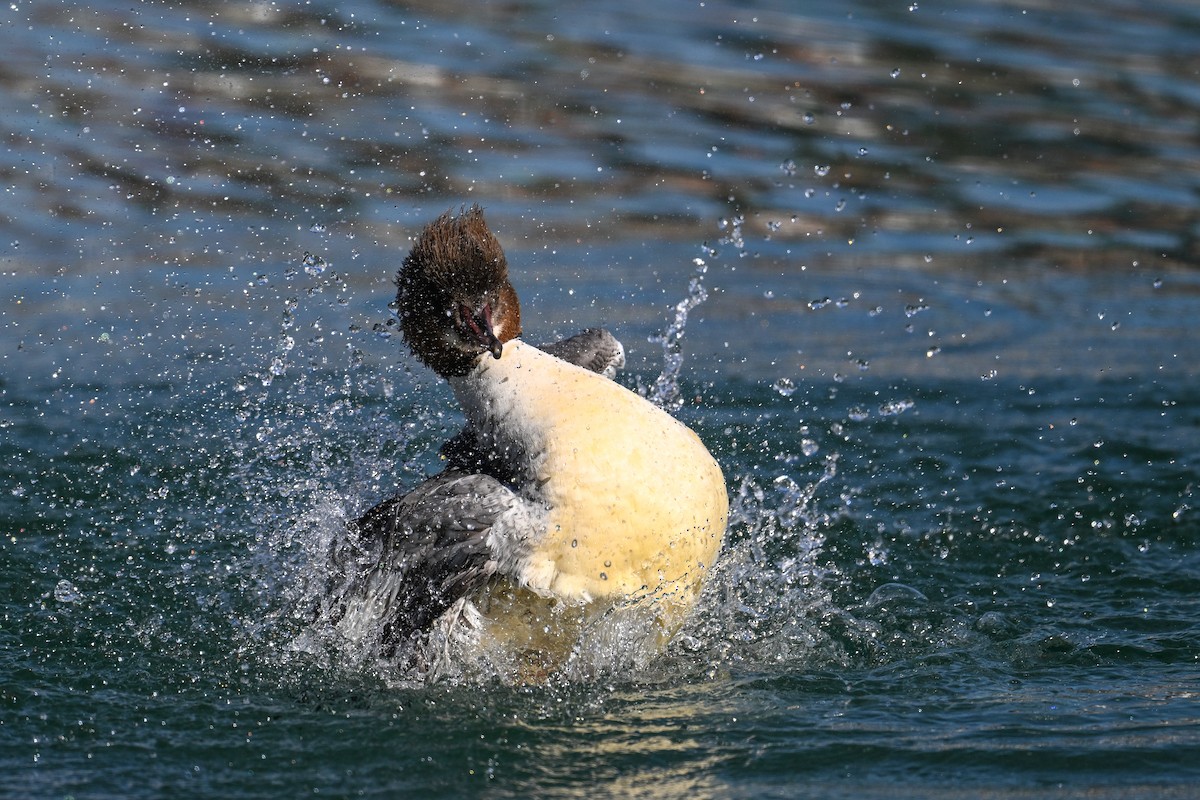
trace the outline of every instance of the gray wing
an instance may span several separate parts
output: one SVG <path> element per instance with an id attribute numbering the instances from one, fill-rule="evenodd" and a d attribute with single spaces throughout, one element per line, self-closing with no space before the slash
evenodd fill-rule
<path id="1" fill-rule="evenodd" d="M 361 634 L 376 628 L 385 653 L 393 655 L 399 645 L 430 626 L 455 601 L 484 586 L 498 566 L 486 540 L 495 521 L 519 501 L 513 492 L 490 476 L 448 469 L 407 493 L 376 505 L 350 526 L 349 544 L 336 565 L 341 585 L 335 588 L 334 621 Z"/>
<path id="2" fill-rule="evenodd" d="M 538 345 L 539 349 L 565 361 L 603 375 L 611 379 L 615 377 L 617 371 L 625 366 L 625 353 L 622 345 L 608 330 L 597 328 L 592 328 L 558 342 L 548 344 Z"/>
<path id="3" fill-rule="evenodd" d="M 593 327 L 561 341 L 536 346 L 541 350 L 560 359 L 613 379 L 617 371 L 625 365 L 625 353 L 622 345 L 608 330 Z M 515 477 L 506 465 L 514 459 L 503 454 L 492 453 L 480 443 L 475 430 L 469 425 L 443 445 L 439 453 L 448 461 L 448 468 L 491 475 L 505 483 L 512 483 Z"/>

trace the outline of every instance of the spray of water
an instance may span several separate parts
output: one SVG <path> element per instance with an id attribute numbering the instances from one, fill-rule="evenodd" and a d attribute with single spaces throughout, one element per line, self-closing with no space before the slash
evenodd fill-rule
<path id="1" fill-rule="evenodd" d="M 280 326 L 258 352 L 259 363 L 238 382 L 230 443 L 245 500 L 262 512 L 254 533 L 254 555 L 242 566 L 255 572 L 253 624 L 245 626 L 250 648 L 285 665 L 294 662 L 382 678 L 388 685 L 415 685 L 434 677 L 445 682 L 513 677 L 514 666 L 435 632 L 423 654 L 386 655 L 369 620 L 350 632 L 325 601 L 337 560 L 353 556 L 346 521 L 386 495 L 409 488 L 423 476 L 431 452 L 457 426 L 457 417 L 425 408 L 415 392 L 396 388 L 380 369 L 365 366 L 362 337 L 391 335 L 387 323 L 368 325 L 354 335 L 344 364 L 313 371 L 317 356 L 295 336 L 305 313 L 328 310 L 326 293 L 345 295 L 336 270 L 322 260 L 320 272 L 305 268 L 304 275 L 322 290 L 292 293 L 282 298 Z M 585 681 L 600 675 L 651 676 L 695 668 L 702 672 L 789 660 L 840 657 L 826 632 L 831 606 L 826 568 L 822 566 L 823 531 L 836 521 L 840 509 L 822 510 L 819 489 L 837 476 L 838 455 L 825 455 L 821 473 L 808 483 L 783 475 L 767 480 L 751 475 L 730 476 L 733 489 L 728 545 L 705 591 L 700 608 L 661 657 L 646 639 L 648 625 L 635 608 L 619 610 L 587 624 L 560 677 Z M 707 264 L 700 260 L 664 331 L 652 339 L 663 349 L 662 371 L 643 393 L 653 402 L 672 411 L 681 407 L 682 342 L 692 310 L 705 301 Z"/>
<path id="2" fill-rule="evenodd" d="M 663 369 L 644 395 L 654 404 L 669 411 L 675 411 L 683 405 L 679 384 L 679 379 L 684 360 L 681 350 L 681 345 L 691 311 L 707 299 L 708 294 L 703 282 L 708 265 L 701 259 L 697 258 L 695 272 L 689 280 L 687 295 L 674 306 L 674 317 L 665 330 L 650 337 L 649 342 L 661 345 L 663 354 Z"/>

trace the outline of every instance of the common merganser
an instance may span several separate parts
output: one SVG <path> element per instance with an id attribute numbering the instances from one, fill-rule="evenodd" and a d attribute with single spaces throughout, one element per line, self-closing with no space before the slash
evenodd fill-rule
<path id="1" fill-rule="evenodd" d="M 625 358 L 619 341 L 598 328 L 551 346 L 535 347 L 522 341 L 519 299 L 508 277 L 506 258 L 477 205 L 456 215 L 446 212 L 421 232 L 398 274 L 397 306 L 404 339 L 417 358 L 449 382 L 467 420 L 465 430 L 442 448 L 448 468 L 407 493 L 378 504 L 350 526 L 356 555 L 345 567 L 340 615 L 375 619 L 389 652 L 436 629 L 470 628 L 478 646 L 497 646 L 525 665 L 544 672 L 562 664 L 588 623 L 625 607 L 649 610 L 651 647 L 662 647 L 690 612 L 722 545 L 728 510 L 726 486 L 720 467 L 693 431 L 645 399 L 610 379 Z"/>

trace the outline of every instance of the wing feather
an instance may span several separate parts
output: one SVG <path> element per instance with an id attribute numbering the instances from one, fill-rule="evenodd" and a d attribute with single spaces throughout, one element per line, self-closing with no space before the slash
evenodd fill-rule
<path id="1" fill-rule="evenodd" d="M 483 587 L 497 569 L 497 557 L 489 543 L 489 533 L 500 518 L 523 502 L 508 488 L 491 476 L 448 470 L 423 482 L 411 491 L 378 504 L 350 525 L 349 546 L 337 566 L 343 583 L 335 607 L 335 621 L 351 619 L 359 626 L 364 618 L 381 624 L 379 635 L 386 652 L 394 653 L 398 645 L 426 628 L 459 599 Z"/>
<path id="2" fill-rule="evenodd" d="M 591 328 L 573 336 L 554 343 L 538 345 L 539 349 L 560 359 L 613 379 L 616 372 L 625 366 L 625 355 L 623 345 L 609 331 L 599 328 Z"/>

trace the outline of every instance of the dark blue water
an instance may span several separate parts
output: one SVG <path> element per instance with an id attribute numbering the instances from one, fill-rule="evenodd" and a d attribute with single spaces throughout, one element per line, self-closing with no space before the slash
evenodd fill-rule
<path id="1" fill-rule="evenodd" d="M 1200 777 L 1200 470 L 1199 273 L 1200 16 L 1190 3 L 1110 3 L 1075 8 L 1005 4 L 618 4 L 577 10 L 542 2 L 480 8 L 451 4 L 17 3 L 3 12 L 0 300 L 0 796 L 25 797 L 896 797 L 1192 797 Z M 421 223 L 467 202 L 481 202 L 506 249 L 534 342 L 602 323 L 623 339 L 631 359 L 622 382 L 663 399 L 706 440 L 728 475 L 733 512 L 727 547 L 700 611 L 660 659 L 632 664 L 618 652 L 594 653 L 588 670 L 527 687 L 469 675 L 431 684 L 338 639 L 316 615 L 330 548 L 346 519 L 437 467 L 436 446 L 460 424 L 447 389 L 407 356 L 390 315 L 391 278 Z"/>

